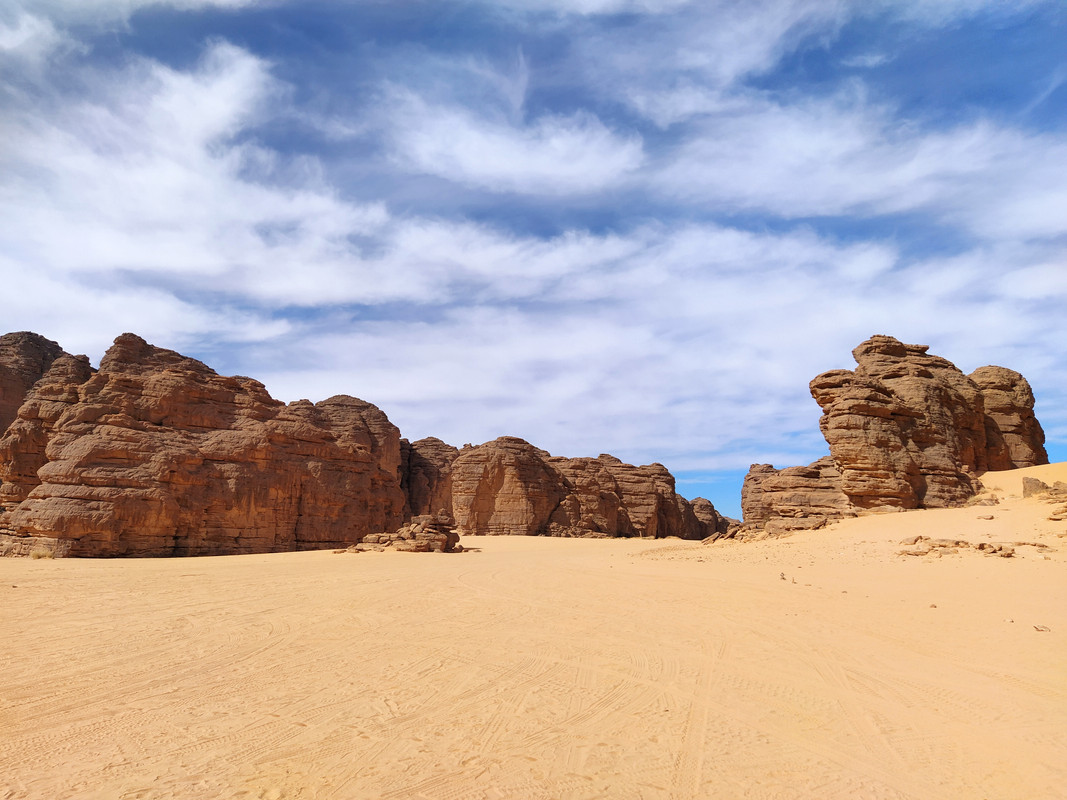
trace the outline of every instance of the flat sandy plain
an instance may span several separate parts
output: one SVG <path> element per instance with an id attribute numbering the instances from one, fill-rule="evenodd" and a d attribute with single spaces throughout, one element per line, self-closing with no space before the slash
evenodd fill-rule
<path id="1" fill-rule="evenodd" d="M 676 541 L 566 540 L 513 537 L 465 539 L 476 551 L 453 555 L 325 552 L 169 560 L 0 560 L 0 798 L 398 798 L 473 800 L 493 798 L 1067 798 L 1067 537 L 1067 522 L 1047 521 L 1051 505 L 1019 496 L 1020 473 L 1067 481 L 1067 464 L 988 475 L 1002 501 L 998 506 L 868 517 L 782 540 L 706 545 Z M 897 556 L 902 537 L 920 533 L 975 541 L 1038 541 L 1055 550 L 1021 547 L 1010 560 L 967 551 L 938 558 Z"/>

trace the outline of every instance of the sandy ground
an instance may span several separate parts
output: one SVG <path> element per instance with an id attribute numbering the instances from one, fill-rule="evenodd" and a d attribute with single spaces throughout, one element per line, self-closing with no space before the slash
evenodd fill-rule
<path id="1" fill-rule="evenodd" d="M 1046 520 L 1052 506 L 1018 496 L 1018 475 L 996 477 L 1000 506 L 867 517 L 810 534 L 749 544 L 494 538 L 465 540 L 479 551 L 452 555 L 395 553 L 336 554 L 328 552 L 216 558 L 120 561 L 0 559 L 0 798 L 421 798 L 465 800 L 501 798 L 1067 798 L 1067 522 Z M 1022 546 L 1010 560 L 966 550 L 939 558 L 897 556 L 900 538 L 918 533 L 978 541 L 1037 541 L 1055 550 Z M 1067 464 L 1025 471 L 1067 481 Z"/>

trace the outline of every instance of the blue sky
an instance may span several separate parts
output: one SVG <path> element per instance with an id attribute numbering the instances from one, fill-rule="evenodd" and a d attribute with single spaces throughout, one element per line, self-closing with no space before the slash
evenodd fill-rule
<path id="1" fill-rule="evenodd" d="M 926 344 L 967 371 L 991 362 L 1020 370 L 1033 384 L 1053 460 L 1067 460 L 1067 12 L 1063 2 L 958 0 L 570 0 L 471 2 L 181 0 L 0 0 L 0 269 L 7 299 L 3 330 L 33 329 L 96 361 L 124 330 L 204 360 L 223 373 L 253 375 L 284 400 L 349 393 L 375 403 L 412 439 L 434 434 L 457 445 L 516 434 L 560 456 L 614 454 L 629 461 L 666 463 L 688 498 L 701 494 L 737 516 L 740 480 L 750 463 L 805 464 L 826 452 L 806 383 L 823 370 L 852 366 L 851 348 L 875 332 Z"/>

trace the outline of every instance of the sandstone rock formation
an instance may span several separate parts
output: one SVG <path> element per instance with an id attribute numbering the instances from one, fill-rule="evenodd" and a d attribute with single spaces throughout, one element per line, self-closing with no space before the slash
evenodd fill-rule
<path id="1" fill-rule="evenodd" d="M 451 466 L 460 453 L 458 449 L 435 437 L 428 437 L 411 443 L 401 439 L 402 455 L 402 487 L 406 496 L 410 515 L 415 516 L 434 513 L 439 510 L 451 508 Z"/>
<path id="2" fill-rule="evenodd" d="M 363 537 L 362 542 L 349 548 L 348 551 L 383 550 L 391 547 L 397 551 L 414 552 L 452 552 L 463 549 L 459 546 L 459 534 L 455 527 L 454 521 L 448 512 L 443 510 L 435 514 L 417 515 L 395 532 L 389 533 L 369 534 Z"/>
<path id="3" fill-rule="evenodd" d="M 305 400 L 288 405 L 272 399 L 261 384 L 249 378 L 220 376 L 199 361 L 150 345 L 130 333 L 117 338 L 94 374 L 81 359 L 61 357 L 30 393 L 0 445 L 4 498 L 11 507 L 0 522 L 10 535 L 53 537 L 71 541 L 70 555 L 93 556 L 226 554 L 334 547 L 359 541 L 364 534 L 397 527 L 403 520 L 405 499 L 399 485 L 401 458 L 399 433 L 378 408 L 352 397 L 337 396 L 313 405 Z"/>
<path id="4" fill-rule="evenodd" d="M 742 513 L 745 524 L 760 528 L 773 535 L 789 531 L 821 528 L 830 521 L 853 515 L 851 505 L 841 486 L 841 474 L 831 457 L 827 456 L 807 466 L 791 467 L 779 470 L 768 464 L 753 465 L 745 479 L 742 489 Z"/>
<path id="5" fill-rule="evenodd" d="M 464 449 L 451 466 L 452 506 L 458 528 L 465 534 L 480 535 L 506 534 L 602 537 L 635 536 L 654 538 L 673 536 L 699 540 L 726 530 L 730 521 L 719 516 L 707 500 L 701 502 L 702 517 L 698 517 L 690 503 L 676 494 L 674 478 L 662 464 L 633 466 L 607 454 L 594 458 L 556 458 L 518 438 L 504 437 L 476 447 Z"/>
<path id="6" fill-rule="evenodd" d="M 47 371 L 54 361 L 64 354 L 59 344 L 35 333 L 23 331 L 0 335 L 0 434 L 4 431 L 15 418 L 30 389 Z"/>
<path id="7" fill-rule="evenodd" d="M 517 437 L 501 437 L 490 443 L 464 450 L 452 465 L 452 507 L 457 526 L 462 534 L 495 535 L 503 534 L 538 535 L 547 533 L 548 521 L 566 494 L 562 476 L 547 463 L 549 455 Z"/>
<path id="8" fill-rule="evenodd" d="M 302 400 L 287 405 L 270 397 L 261 383 L 247 377 L 222 377 L 197 360 L 149 344 L 131 333 L 119 336 L 95 371 L 85 356 L 73 356 L 35 333 L 0 336 L 0 386 L 13 418 L 0 440 L 0 551 L 14 555 L 37 551 L 76 556 L 146 556 L 248 553 L 396 542 L 398 549 L 453 549 L 452 523 L 465 533 L 582 536 L 712 537 L 726 534 L 738 522 L 719 516 L 707 500 L 687 501 L 676 494 L 673 476 L 661 465 L 632 466 L 606 454 L 596 458 L 559 459 L 511 436 L 460 451 L 432 436 L 409 444 L 376 406 L 342 395 L 315 404 Z"/>
<path id="9" fill-rule="evenodd" d="M 810 384 L 811 394 L 824 412 L 819 425 L 830 447 L 830 456 L 809 466 L 777 470 L 769 465 L 753 465 L 745 481 L 741 501 L 746 525 L 762 528 L 768 533 L 822 527 L 827 521 L 864 512 L 947 507 L 963 504 L 978 491 L 977 476 L 986 471 L 1047 463 L 1043 432 L 1033 413 L 1034 396 L 1022 375 L 1000 367 L 982 367 L 969 378 L 947 360 L 927 354 L 927 346 L 904 344 L 891 337 L 876 335 L 852 351 L 858 366 L 855 370 L 835 370 L 818 375 Z"/>
<path id="10" fill-rule="evenodd" d="M 701 527 L 702 538 L 708 541 L 714 541 L 720 538 L 731 538 L 741 526 L 741 521 L 719 514 L 710 501 L 702 497 L 697 497 L 690 503 L 693 513 Z"/>
<path id="11" fill-rule="evenodd" d="M 986 418 L 987 444 L 989 451 L 989 470 L 998 470 L 1027 467 L 1048 463 L 1048 455 L 1044 447 L 1045 435 L 1033 411 L 1035 402 L 1031 386 L 1020 373 L 1002 367 L 986 366 L 975 370 L 970 375 L 982 394 Z"/>

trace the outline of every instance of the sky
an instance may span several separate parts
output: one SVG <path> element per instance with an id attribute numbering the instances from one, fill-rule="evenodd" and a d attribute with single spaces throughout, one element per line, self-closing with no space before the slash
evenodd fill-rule
<path id="1" fill-rule="evenodd" d="M 97 362 L 113 339 L 125 330 L 204 361 L 222 373 L 254 376 L 285 401 L 350 393 L 379 406 L 411 441 L 432 434 L 458 446 L 515 434 L 559 456 L 613 454 L 632 463 L 665 463 L 685 497 L 706 496 L 722 511 L 738 517 L 740 481 L 751 463 L 806 464 L 827 453 L 807 383 L 824 370 L 852 367 L 851 348 L 875 333 L 926 345 L 967 372 L 989 363 L 1022 371 L 1034 389 L 1052 460 L 1067 460 L 1067 7 L 1061 0 L 433 0 L 0 0 L 0 270 L 5 296 L 2 330 L 34 330 Z"/>

